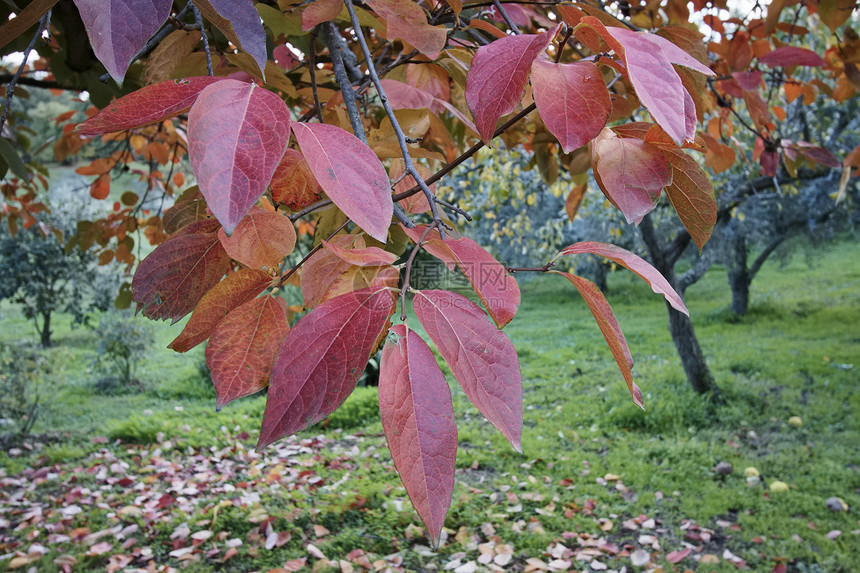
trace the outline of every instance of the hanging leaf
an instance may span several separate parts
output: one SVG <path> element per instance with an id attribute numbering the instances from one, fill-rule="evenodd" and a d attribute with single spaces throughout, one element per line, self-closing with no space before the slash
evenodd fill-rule
<path id="1" fill-rule="evenodd" d="M 216 27 L 235 45 L 239 47 L 254 59 L 261 73 L 265 72 L 267 58 L 266 37 L 259 14 L 256 9 L 253 0 L 195 0 L 195 4 L 199 9 L 204 17 Z"/>
<path id="2" fill-rule="evenodd" d="M 498 120 L 503 116 L 513 111 L 520 102 L 526 87 L 532 63 L 546 49 L 558 31 L 559 25 L 543 34 L 523 34 L 501 38 L 479 48 L 473 59 L 467 78 L 465 97 L 482 140 L 487 143 L 492 139 Z"/>
<path id="3" fill-rule="evenodd" d="M 217 395 L 216 410 L 219 410 L 233 400 L 254 394 L 267 386 L 275 352 L 289 330 L 286 302 L 278 296 L 265 296 L 245 303 L 231 311 L 217 326 L 211 336 L 206 349 L 206 360 Z"/>
<path id="4" fill-rule="evenodd" d="M 570 281 L 577 289 L 594 317 L 625 380 L 634 403 L 644 410 L 641 389 L 633 382 L 632 369 L 634 363 L 622 331 L 608 302 L 598 287 L 592 282 L 573 274 L 555 271 L 550 271 L 562 276 Z"/>
<path id="5" fill-rule="evenodd" d="M 257 446 L 260 449 L 283 437 L 293 434 L 318 422 L 336 410 L 352 392 L 366 365 L 369 358 L 379 345 L 395 303 L 391 290 L 385 287 L 375 287 L 352 292 L 329 300 L 312 310 L 298 321 L 279 347 L 275 355 L 264 417 Z"/>
<path id="6" fill-rule="evenodd" d="M 662 152 L 672 166 L 673 175 L 671 184 L 665 188 L 667 195 L 683 224 L 701 251 L 710 237 L 717 220 L 717 214 L 718 208 L 711 182 L 707 175 L 693 158 L 681 150 L 665 148 Z"/>
<path id="7" fill-rule="evenodd" d="M 446 513 L 450 506 L 454 483 L 454 474 L 457 446 L 457 433 L 450 390 L 431 350 L 418 334 L 399 323 L 390 329 L 388 341 L 382 351 L 379 380 L 379 402 L 382 424 L 396 469 L 417 512 L 426 525 L 434 547 L 438 545 Z"/>
<path id="8" fill-rule="evenodd" d="M 203 220 L 189 225 L 159 246 L 142 261 L 136 270 L 132 283 L 133 298 L 139 310 L 149 319 L 171 319 L 175 322 L 190 312 L 206 293 L 219 282 L 229 268 L 230 258 L 221 245 L 216 232 L 217 222 L 209 220 Z"/>
<path id="9" fill-rule="evenodd" d="M 219 238 L 227 253 L 235 260 L 250 268 L 276 270 L 283 259 L 293 251 L 296 241 L 296 233 L 292 222 L 283 214 L 264 210 L 253 206 L 251 210 L 240 222 L 229 238 L 223 229 L 219 230 Z"/>
<path id="10" fill-rule="evenodd" d="M 569 64 L 556 64 L 542 54 L 533 62 L 531 70 L 531 79 L 535 101 L 538 111 L 548 130 L 557 138 L 565 154 L 569 153 L 585 144 L 598 135 L 605 125 L 611 111 L 611 101 L 599 69 L 592 62 L 577 62 Z"/>
<path id="11" fill-rule="evenodd" d="M 491 255 L 482 247 L 466 236 L 457 239 L 447 238 L 443 241 L 436 232 L 431 232 L 426 238 L 422 248 L 435 257 L 443 261 L 452 269 L 455 263 L 467 278 L 475 291 L 498 327 L 502 328 L 514 318 L 520 303 L 520 291 L 515 278 Z M 412 229 L 403 228 L 406 234 L 416 243 L 426 227 L 420 224 Z"/>
<path id="12" fill-rule="evenodd" d="M 554 262 L 559 256 L 589 253 L 605 257 L 635 273 L 649 284 L 654 292 L 662 295 L 671 306 L 680 312 L 690 315 L 683 301 L 663 275 L 649 263 L 631 252 L 611 244 L 595 242 L 580 242 L 569 246 L 562 250 L 553 260 Z"/>
<path id="13" fill-rule="evenodd" d="M 188 126 L 189 157 L 199 188 L 212 212 L 229 234 L 265 191 L 286 148 L 290 131 L 289 111 L 283 101 L 273 93 L 250 83 L 226 79 L 209 86 L 203 90 L 189 113 Z"/>
<path id="14" fill-rule="evenodd" d="M 210 336 L 216 327 L 227 314 L 237 307 L 253 299 L 272 284 L 272 277 L 263 271 L 252 269 L 243 269 L 231 274 L 206 293 L 197 304 L 189 320 L 179 336 L 167 346 L 177 352 L 183 353 L 203 342 Z"/>
<path id="15" fill-rule="evenodd" d="M 827 65 L 825 61 L 816 53 L 808 49 L 791 46 L 784 46 L 775 49 L 758 58 L 758 63 L 771 67 L 805 66 L 808 67 L 823 67 Z"/>
<path id="16" fill-rule="evenodd" d="M 121 85 L 126 72 L 132 60 L 168 18 L 173 0 L 112 0 L 108 2 L 101 0 L 73 0 L 79 12 L 94 52 L 115 81 Z"/>
<path id="17" fill-rule="evenodd" d="M 595 178 L 600 188 L 611 202 L 622 211 L 628 223 L 638 222 L 653 209 L 663 188 L 671 183 L 672 177 L 671 165 L 656 147 L 638 139 L 618 137 L 612 129 L 604 128 L 591 144 L 592 160 Z"/>
<path id="18" fill-rule="evenodd" d="M 201 91 L 208 86 L 224 78 L 202 76 L 173 80 L 167 80 L 154 85 L 146 86 L 114 101 L 95 115 L 77 126 L 77 133 L 86 136 L 90 136 L 121 131 L 156 123 L 175 116 L 187 110 L 193 105 Z"/>
<path id="19" fill-rule="evenodd" d="M 522 381 L 516 350 L 508 338 L 487 320 L 486 314 L 474 302 L 453 292 L 437 290 L 416 291 L 413 300 L 413 308 L 418 319 L 444 359 L 469 399 L 478 409 L 510 442 L 517 451 L 521 452 L 522 412 Z"/>
<path id="20" fill-rule="evenodd" d="M 331 200 L 351 219 L 372 237 L 385 243 L 393 211 L 390 186 L 387 173 L 379 160 L 370 149 L 355 136 L 336 126 L 325 124 L 313 124 L 295 123 L 294 130 L 299 146 L 313 174 Z"/>

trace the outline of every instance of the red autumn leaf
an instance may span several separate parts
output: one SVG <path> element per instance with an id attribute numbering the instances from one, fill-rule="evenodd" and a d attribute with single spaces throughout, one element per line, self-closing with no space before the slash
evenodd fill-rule
<path id="1" fill-rule="evenodd" d="M 253 58 L 260 70 L 264 72 L 267 59 L 266 36 L 259 14 L 256 9 L 253 0 L 196 0 L 195 4 L 206 18 L 214 25 L 232 42 Z"/>
<path id="2" fill-rule="evenodd" d="M 211 84 L 222 80 L 223 78 L 204 76 L 202 77 L 191 77 L 178 80 L 169 80 L 142 88 L 114 101 L 95 115 L 77 126 L 77 131 L 82 135 L 89 136 L 122 131 L 162 121 L 175 116 L 191 107 L 202 90 Z"/>
<path id="3" fill-rule="evenodd" d="M 287 45 L 282 44 L 275 47 L 273 51 L 273 58 L 278 65 L 284 70 L 289 70 L 298 64 L 299 62 L 295 55 Z"/>
<path id="4" fill-rule="evenodd" d="M 670 305 L 680 312 L 690 315 L 683 301 L 670 284 L 651 264 L 634 254 L 626 250 L 611 244 L 595 242 L 580 242 L 569 246 L 562 250 L 553 260 L 563 255 L 571 255 L 589 253 L 605 257 L 635 273 L 649 284 L 655 293 L 662 294 Z"/>
<path id="5" fill-rule="evenodd" d="M 761 166 L 763 175 L 771 177 L 777 176 L 776 175 L 779 164 L 779 156 L 778 152 L 769 150 L 764 150 L 759 158 L 759 162 Z"/>
<path id="6" fill-rule="evenodd" d="M 478 409 L 510 442 L 517 451 L 521 452 L 522 412 L 522 380 L 516 350 L 508 338 L 488 321 L 485 313 L 472 301 L 456 293 L 438 290 L 415 291 L 413 306 L 416 316 L 444 359 L 467 396 Z"/>
<path id="7" fill-rule="evenodd" d="M 391 106 L 394 110 L 401 109 L 421 109 L 425 108 L 430 109 L 435 99 L 433 95 L 409 84 L 395 80 L 387 79 L 382 79 L 381 83 Z"/>
<path id="8" fill-rule="evenodd" d="M 675 564 L 679 562 L 688 556 L 692 551 L 690 548 L 684 548 L 686 549 L 671 552 L 666 555 L 666 560 L 670 563 Z"/>
<path id="9" fill-rule="evenodd" d="M 808 49 L 791 46 L 785 46 L 777 48 L 758 58 L 758 62 L 764 65 L 771 67 L 806 66 L 809 67 L 823 67 L 827 65 L 825 61 L 816 53 Z"/>
<path id="10" fill-rule="evenodd" d="M 238 223 L 265 191 L 286 148 L 290 131 L 289 111 L 283 101 L 273 93 L 254 84 L 226 79 L 206 87 L 199 95 L 189 114 L 188 125 L 189 157 L 199 188 L 212 212 L 228 233 L 232 233 Z"/>
<path id="11" fill-rule="evenodd" d="M 301 18 L 302 24 L 302 30 L 307 31 L 313 29 L 316 25 L 333 20 L 338 16 L 340 12 L 344 7 L 342 0 L 315 0 L 306 6 L 302 12 Z"/>
<path id="12" fill-rule="evenodd" d="M 498 120 L 504 115 L 513 111 L 522 98 L 528 81 L 529 72 L 533 62 L 547 47 L 557 32 L 557 27 L 540 34 L 523 34 L 501 38 L 479 48 L 474 57 L 471 68 L 468 73 L 465 94 L 466 101 L 474 118 L 478 132 L 485 143 L 492 139 Z"/>
<path id="13" fill-rule="evenodd" d="M 415 186 L 416 182 L 412 175 L 407 174 L 401 178 L 405 170 L 405 162 L 401 159 L 392 159 L 390 163 L 389 172 L 389 177 L 394 181 L 400 180 L 394 185 L 393 190 L 395 194 L 399 194 L 408 190 Z M 406 213 L 413 214 L 418 214 L 430 211 L 430 206 L 425 194 L 420 192 L 398 202 L 400 206 Z M 414 164 L 420 176 L 426 181 L 432 174 L 431 170 L 420 164 Z M 436 190 L 435 182 L 429 186 L 430 190 L 435 194 Z"/>
<path id="14" fill-rule="evenodd" d="M 679 109 L 686 109 L 690 105 L 685 103 L 684 87 L 678 74 L 673 67 L 673 62 L 708 75 L 714 75 L 712 71 L 690 55 L 667 39 L 645 32 L 635 32 L 625 28 L 613 27 L 606 27 L 598 20 L 591 16 L 582 17 L 582 22 L 592 27 L 617 54 L 626 68 L 626 74 L 640 101 L 676 144 L 680 146 L 691 133 L 685 122 L 685 115 L 678 114 Z"/>
<path id="15" fill-rule="evenodd" d="M 838 168 L 842 165 L 837 158 L 827 149 L 813 145 L 805 141 L 797 141 L 792 147 L 807 158 L 827 167 L 834 168 Z"/>
<path id="16" fill-rule="evenodd" d="M 212 333 L 220 321 L 231 311 L 237 307 L 253 299 L 272 283 L 272 277 L 263 271 L 252 269 L 243 269 L 231 274 L 206 293 L 197 304 L 189 320 L 181 333 L 167 346 L 177 352 L 185 352 L 206 340 Z"/>
<path id="17" fill-rule="evenodd" d="M 757 90 L 761 84 L 763 76 L 763 72 L 759 71 L 751 71 L 747 72 L 735 72 L 731 75 L 735 80 L 740 88 L 746 91 L 750 91 Z"/>
<path id="18" fill-rule="evenodd" d="M 272 191 L 272 197 L 275 202 L 285 205 L 293 211 L 299 211 L 320 199 L 321 188 L 309 167 L 304 157 L 299 151 L 287 148 L 277 167 L 270 184 Z"/>
<path id="19" fill-rule="evenodd" d="M 428 23 L 426 14 L 420 6 L 411 0 L 369 0 L 368 5 L 380 16 L 386 21 L 386 37 L 390 40 L 401 39 L 410 44 L 432 60 L 436 59 L 447 42 L 447 29 L 443 26 L 432 26 Z"/>
<path id="20" fill-rule="evenodd" d="M 325 124 L 313 124 L 295 123 L 294 128 L 295 136 L 313 174 L 331 200 L 351 219 L 372 237 L 385 243 L 393 211 L 393 204 L 388 176 L 382 164 L 370 148 L 353 135 L 336 126 Z"/>
<path id="21" fill-rule="evenodd" d="M 641 390 L 633 381 L 632 371 L 633 360 L 622 331 L 608 302 L 601 291 L 594 283 L 576 275 L 556 271 L 552 271 L 568 279 L 577 289 L 594 317 L 625 380 L 634 403 L 644 409 Z"/>
<path id="22" fill-rule="evenodd" d="M 451 269 L 455 263 L 466 277 L 498 327 L 502 328 L 514 318 L 520 303 L 520 291 L 516 281 L 499 262 L 482 247 L 467 237 L 456 239 L 447 238 L 443 241 L 437 233 L 431 232 L 426 238 L 422 248 L 447 264 Z M 424 230 L 425 226 L 417 226 L 413 229 L 403 229 L 412 240 L 417 242 Z"/>
<path id="23" fill-rule="evenodd" d="M 219 238 L 224 248 L 233 259 L 250 268 L 257 269 L 276 269 L 283 259 L 294 250 L 296 239 L 296 233 L 292 222 L 283 214 L 253 207 L 249 213 L 240 221 L 232 235 L 228 237 L 223 229 L 219 230 Z"/>
<path id="24" fill-rule="evenodd" d="M 612 129 L 605 128 L 591 144 L 592 163 L 596 181 L 608 199 L 622 211 L 628 223 L 641 221 L 644 216 L 652 210 L 663 188 L 671 183 L 672 171 L 668 161 L 656 147 L 637 139 L 618 137 Z"/>
<path id="25" fill-rule="evenodd" d="M 370 356 L 382 340 L 389 318 L 394 310 L 395 299 L 388 287 L 374 287 L 351 292 L 324 302 L 299 320 L 284 340 L 275 355 L 264 417 L 257 447 L 262 448 L 285 436 L 291 435 L 318 422 L 336 410 L 352 392 L 365 367 Z"/>
<path id="26" fill-rule="evenodd" d="M 592 62 L 577 62 L 569 64 L 556 64 L 544 56 L 539 56 L 531 66 L 531 79 L 535 101 L 539 113 L 547 128 L 559 141 L 565 153 L 569 153 L 593 139 L 604 127 L 611 111 L 611 100 L 601 74 L 597 67 Z"/>
<path id="27" fill-rule="evenodd" d="M 673 175 L 671 184 L 665 188 L 669 199 L 685 227 L 699 248 L 701 250 L 710 237 L 717 220 L 717 212 L 718 208 L 711 182 L 707 175 L 693 158 L 681 150 L 666 148 L 661 151 L 672 166 Z"/>
<path id="28" fill-rule="evenodd" d="M 138 52 L 159 29 L 169 15 L 173 0 L 112 0 L 106 3 L 102 0 L 74 0 L 90 40 L 94 53 L 117 83 L 121 84 L 131 62 Z"/>
<path id="29" fill-rule="evenodd" d="M 454 483 L 454 473 L 458 438 L 450 390 L 431 350 L 418 334 L 399 324 L 390 329 L 389 339 L 382 351 L 379 380 L 379 401 L 382 424 L 395 466 L 418 514 L 427 526 L 433 545 L 437 546 L 446 514 L 450 506 Z"/>
<path id="30" fill-rule="evenodd" d="M 391 253 L 377 247 L 368 247 L 357 249 L 346 249 L 334 243 L 323 240 L 323 244 L 336 256 L 351 265 L 362 266 L 373 266 L 390 265 L 394 263 L 398 257 L 393 253 Z"/>
<path id="31" fill-rule="evenodd" d="M 217 326 L 211 336 L 206 349 L 206 362 L 211 374 L 217 396 L 216 409 L 219 410 L 233 400 L 253 394 L 267 386 L 275 352 L 290 329 L 286 316 L 287 308 L 285 301 L 277 296 L 265 296 L 247 302 L 231 311 Z"/>
<path id="32" fill-rule="evenodd" d="M 138 309 L 149 319 L 171 319 L 175 322 L 190 312 L 206 293 L 217 284 L 229 268 L 230 258 L 221 245 L 216 232 L 217 222 L 210 220 L 203 220 L 189 225 L 159 246 L 140 263 L 132 281 L 132 293 Z"/>

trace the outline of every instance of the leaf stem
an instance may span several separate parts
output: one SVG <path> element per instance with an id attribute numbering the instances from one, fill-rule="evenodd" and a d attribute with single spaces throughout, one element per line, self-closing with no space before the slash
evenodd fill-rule
<path id="1" fill-rule="evenodd" d="M 403 285 L 400 291 L 401 307 L 401 320 L 405 322 L 406 318 L 405 298 L 407 292 L 410 288 L 411 271 L 415 258 L 420 250 L 422 244 L 433 228 L 439 226 L 441 222 L 435 221 L 424 229 L 415 246 L 411 252 L 406 262 Z"/>

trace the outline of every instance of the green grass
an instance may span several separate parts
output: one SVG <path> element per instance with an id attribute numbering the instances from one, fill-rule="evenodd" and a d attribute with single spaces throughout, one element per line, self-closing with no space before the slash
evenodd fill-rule
<path id="1" fill-rule="evenodd" d="M 492 524 L 502 541 L 515 547 L 516 559 L 509 570 L 521 570 L 528 556 L 549 560 L 546 550 L 554 541 L 577 547 L 561 534 L 575 532 L 638 549 L 638 533 L 621 528 L 622 521 L 644 515 L 659 520 L 661 547 L 654 560 L 670 570 L 736 571 L 722 556 L 725 549 L 746 559 L 749 570 L 768 572 L 779 562 L 789 563 L 789 571 L 853 572 L 860 557 L 857 529 L 860 516 L 860 394 L 856 390 L 860 351 L 860 246 L 843 243 L 823 252 L 812 270 L 798 257 L 782 269 L 768 263 L 753 285 L 751 312 L 738 320 L 727 311 L 730 300 L 724 269 L 714 268 L 686 294 L 697 332 L 725 401 L 720 405 L 703 399 L 689 390 L 668 333 L 665 305 L 644 283 L 624 272 L 611 275 L 607 296 L 628 339 L 648 411 L 633 406 L 622 379 L 588 310 L 569 283 L 556 276 L 521 283 L 523 303 L 516 319 L 505 330 L 518 349 L 524 381 L 524 455 L 517 454 L 481 417 L 452 382 L 460 445 L 453 503 L 446 523 L 451 537 L 437 556 L 423 556 L 414 546 L 427 543 L 414 533 L 420 522 L 408 504 L 383 441 L 373 388 L 360 388 L 328 422 L 306 431 L 291 443 L 306 444 L 307 450 L 283 459 L 267 451 L 262 458 L 249 457 L 265 402 L 259 395 L 233 404 L 216 414 L 209 389 L 200 383 L 200 349 L 179 356 L 164 349 L 183 324 L 157 326 L 157 348 L 139 373 L 147 388 L 142 393 L 102 396 L 93 391 L 94 374 L 86 368 L 94 337 L 88 330 L 70 330 L 58 319 L 55 349 L 50 349 L 49 400 L 35 431 L 53 438 L 18 456 L 0 455 L 0 467 L 13 476 L 29 465 L 62 467 L 83 484 L 99 485 L 85 468 L 97 466 L 105 450 L 132 465 L 157 453 L 178 466 L 201 463 L 197 457 L 217 450 L 238 463 L 237 476 L 224 478 L 261 495 L 260 503 L 245 508 L 235 503 L 238 494 L 214 491 L 205 502 L 169 512 L 169 517 L 149 523 L 137 519 L 160 564 L 179 565 L 171 556 L 170 535 L 179 523 L 216 522 L 214 529 L 244 540 L 237 557 L 220 566 L 202 559 L 187 566 L 190 571 L 266 570 L 307 554 L 306 545 L 313 542 L 332 560 L 359 548 L 381 557 L 401 550 L 405 570 L 440 568 L 460 551 L 464 562 L 478 558 L 475 541 L 486 542 L 485 524 Z M 664 561 L 664 553 L 681 548 L 685 519 L 715 531 L 710 542 L 691 542 L 720 558 L 719 564 L 698 566 L 689 558 L 674 566 Z M 274 530 L 291 532 L 292 540 L 272 552 L 257 548 L 253 510 L 271 515 Z M 321 486 L 295 486 L 301 479 L 282 481 L 283 487 L 272 491 L 265 477 L 280 466 L 304 468 L 321 479 Z M 18 339 L 29 328 L 12 307 L 3 304 L 0 340 Z M 65 546 L 85 567 L 104 568 L 108 557 L 81 557 L 87 547 Z M 849 512 L 831 512 L 824 505 L 830 495 L 846 500 Z M 748 486 L 742 470 L 750 465 L 760 471 L 763 485 Z M 115 524 L 112 512 L 94 509 L 93 523 Z M 721 478 L 712 470 L 719 461 L 731 462 L 735 473 Z M 790 484 L 787 494 L 768 493 L 766 486 L 776 479 Z M 629 557 L 616 557 L 609 568 L 630 567 Z M 602 533 L 597 518 L 611 518 L 613 529 Z M 317 539 L 312 526 L 324 525 L 331 533 Z M 789 416 L 802 416 L 802 428 L 788 425 Z M 109 438 L 109 444 L 93 444 L 94 435 Z M 825 536 L 831 529 L 843 532 L 835 541 Z M 37 565 L 47 572 L 50 560 L 44 557 Z M 115 506 L 131 503 L 133 495 L 116 501 Z M 17 539 L 33 527 L 11 533 Z"/>

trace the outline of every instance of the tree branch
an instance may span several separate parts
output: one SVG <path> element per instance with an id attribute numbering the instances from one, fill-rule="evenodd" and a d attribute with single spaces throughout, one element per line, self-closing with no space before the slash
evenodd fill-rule
<path id="1" fill-rule="evenodd" d="M 353 29 L 366 60 L 366 65 L 378 94 L 398 140 L 399 145 L 405 164 L 405 169 L 414 179 L 427 198 L 433 219 L 440 234 L 444 238 L 444 232 L 438 212 L 435 195 L 421 176 L 412 162 L 409 152 L 405 135 L 402 130 L 385 93 L 373 62 L 372 56 L 361 29 L 360 23 L 351 0 L 343 0 L 350 16 Z"/>

